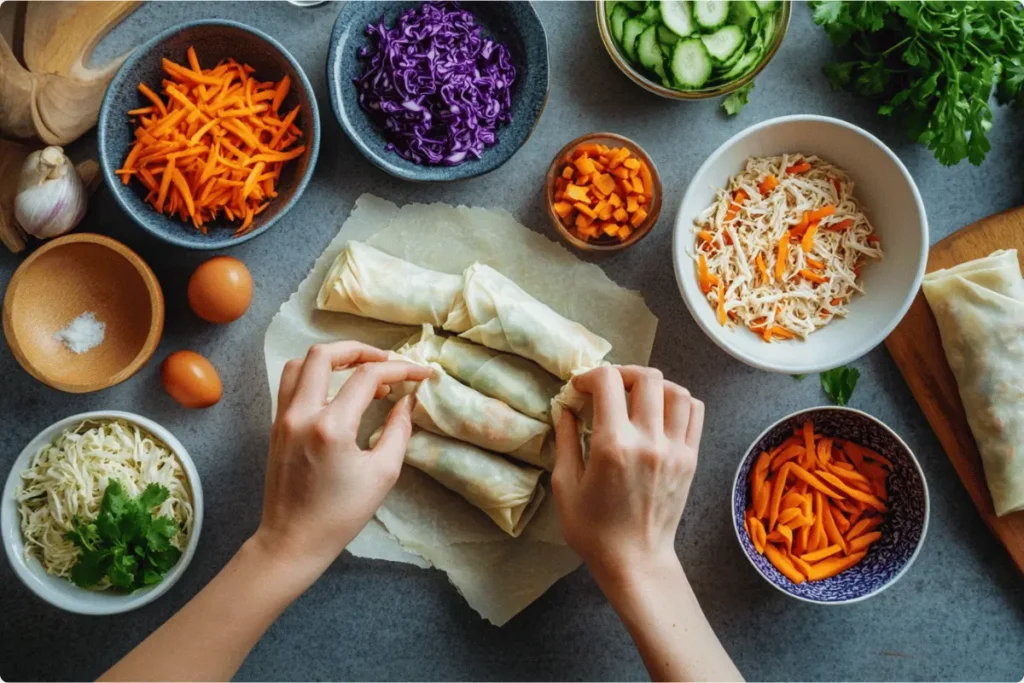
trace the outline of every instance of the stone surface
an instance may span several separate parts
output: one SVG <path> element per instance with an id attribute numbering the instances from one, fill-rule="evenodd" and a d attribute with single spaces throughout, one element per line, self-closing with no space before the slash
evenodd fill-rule
<path id="1" fill-rule="evenodd" d="M 704 610 L 745 677 L 756 680 L 1018 680 L 1024 672 L 1024 593 L 1020 577 L 981 521 L 884 347 L 855 363 L 863 374 L 851 404 L 888 422 L 916 452 L 928 479 L 932 502 L 931 525 L 920 557 L 899 584 L 864 603 L 824 608 L 795 601 L 770 587 L 743 558 L 729 520 L 729 493 L 738 459 L 764 427 L 791 411 L 826 402 L 816 380 L 765 374 L 732 360 L 705 338 L 684 308 L 672 273 L 670 242 L 673 213 L 694 170 L 723 140 L 755 122 L 787 113 L 819 113 L 845 118 L 880 136 L 905 162 L 922 190 L 935 241 L 978 218 L 1015 206 L 1023 200 L 1024 131 L 1019 112 L 996 110 L 992 152 L 983 166 L 944 167 L 861 100 L 830 90 L 819 68 L 833 51 L 800 3 L 781 51 L 757 81 L 751 103 L 740 116 L 727 120 L 715 102 L 674 104 L 643 92 L 617 70 L 600 44 L 591 3 L 541 3 L 537 8 L 549 36 L 552 87 L 549 102 L 533 136 L 510 162 L 489 176 L 450 185 L 418 185 L 391 178 L 362 158 L 332 118 L 325 78 L 326 50 L 338 4 L 302 9 L 283 3 L 156 3 L 144 5 L 99 46 L 100 62 L 179 22 L 206 17 L 235 18 L 268 32 L 283 43 L 302 65 L 316 90 L 325 129 L 316 173 L 301 202 L 270 232 L 229 252 L 247 263 L 256 279 L 253 306 L 242 319 L 228 326 L 209 326 L 189 312 L 184 294 L 188 275 L 207 255 L 168 247 L 140 231 L 101 189 L 83 226 L 121 239 L 152 263 L 167 297 L 167 328 L 155 358 L 132 380 L 96 395 L 61 395 L 31 379 L 0 344 L 0 470 L 5 474 L 22 446 L 48 424 L 66 415 L 96 408 L 133 409 L 162 423 L 188 447 L 203 477 L 207 516 L 198 553 L 182 581 L 158 602 L 118 618 L 88 618 L 61 613 L 36 599 L 14 576 L 6 562 L 0 563 L 0 678 L 61 680 L 94 678 L 186 602 L 218 571 L 258 523 L 270 414 L 262 356 L 263 334 L 274 312 L 299 283 L 361 193 L 369 191 L 396 202 L 439 201 L 506 208 L 524 223 L 556 239 L 544 213 L 541 183 L 551 156 L 568 140 L 588 131 L 611 130 L 634 138 L 654 156 L 665 183 L 665 211 L 654 233 L 635 248 L 599 262 L 617 283 L 640 290 L 661 321 L 652 363 L 707 402 L 705 444 L 676 546 Z M 601 679 L 630 680 L 647 678 L 630 639 L 584 568 L 569 576 L 500 631 L 479 619 L 437 571 L 343 557 L 268 632 L 242 666 L 238 679 Z M 193 412 L 180 409 L 158 386 L 159 361 L 178 348 L 194 348 L 211 359 L 224 378 L 225 398 L 211 410 Z M 20 259 L 0 253 L 0 288 L 5 286 Z M 91 135 L 71 149 L 80 156 L 95 146 Z"/>

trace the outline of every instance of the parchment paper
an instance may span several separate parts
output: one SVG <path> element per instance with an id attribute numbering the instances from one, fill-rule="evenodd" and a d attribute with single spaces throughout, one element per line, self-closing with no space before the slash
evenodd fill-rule
<path id="1" fill-rule="evenodd" d="M 415 328 L 314 309 L 314 301 L 326 271 L 349 240 L 366 241 L 374 247 L 417 264 L 440 271 L 460 273 L 476 260 L 490 265 L 566 317 L 579 322 L 612 343 L 610 362 L 648 364 L 658 321 L 638 294 L 616 286 L 597 266 L 580 261 L 560 245 L 520 225 L 507 211 L 440 204 L 398 206 L 365 193 L 304 281 L 274 317 L 265 336 L 265 359 L 274 411 L 282 366 L 290 359 L 303 357 L 311 344 L 353 338 L 388 350 L 417 332 Z M 482 513 L 417 470 L 408 466 L 372 521 L 346 549 L 357 556 L 441 568 L 474 610 L 500 627 L 580 563 L 579 557 L 565 544 L 552 498 L 549 494 L 521 537 L 514 539 L 503 533 Z M 359 433 L 363 444 L 381 423 L 392 404 L 377 400 L 368 410 Z M 339 375 L 332 390 L 344 380 Z"/>

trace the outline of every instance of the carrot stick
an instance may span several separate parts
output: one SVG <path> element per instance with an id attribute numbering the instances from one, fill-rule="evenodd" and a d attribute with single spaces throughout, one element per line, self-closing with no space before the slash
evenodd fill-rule
<path id="1" fill-rule="evenodd" d="M 867 549 L 872 544 L 881 538 L 881 532 L 875 531 L 869 533 L 865 533 L 853 539 L 849 544 L 849 548 L 850 552 L 854 552 Z"/>
<path id="2" fill-rule="evenodd" d="M 790 235 L 787 231 L 780 239 L 777 249 L 777 257 L 774 269 L 775 278 L 781 280 L 785 272 L 786 262 L 788 257 L 789 245 L 789 239 Z"/>
<path id="3" fill-rule="evenodd" d="M 724 326 L 726 323 L 726 315 L 724 297 L 724 288 L 723 283 L 719 280 L 718 287 L 717 318 L 720 325 Z"/>
<path id="4" fill-rule="evenodd" d="M 844 483 L 836 476 L 828 472 L 819 471 L 817 475 L 839 490 L 855 500 L 866 504 L 881 512 L 885 512 L 886 508 L 883 502 L 874 496 L 852 488 Z"/>
<path id="5" fill-rule="evenodd" d="M 177 189 L 181 195 L 190 217 L 195 217 L 195 207 L 192 195 L 188 185 L 184 177 L 177 168 L 171 168 L 171 181 Z"/>
<path id="6" fill-rule="evenodd" d="M 819 226 L 819 223 L 815 222 L 810 224 L 801 239 L 801 248 L 804 253 L 809 253 L 813 247 L 813 240 Z"/>
<path id="7" fill-rule="evenodd" d="M 805 562 L 814 563 L 838 553 L 843 549 L 838 545 L 830 545 L 823 549 L 810 552 L 800 556 Z"/>
<path id="8" fill-rule="evenodd" d="M 774 481 L 769 509 L 769 520 L 768 529 L 774 529 L 778 516 L 781 500 L 788 475 L 792 467 L 792 463 L 785 463 L 779 471 Z"/>
<path id="9" fill-rule="evenodd" d="M 809 222 L 812 223 L 820 222 L 824 218 L 833 215 L 835 212 L 835 206 L 831 205 L 827 205 L 822 208 L 810 211 Z"/>
<path id="10" fill-rule="evenodd" d="M 785 463 L 804 454 L 805 450 L 803 446 L 795 445 L 787 448 L 776 456 L 773 460 L 771 466 L 771 471 L 777 471 Z"/>
<path id="11" fill-rule="evenodd" d="M 811 580 L 820 580 L 828 578 L 848 569 L 858 563 L 866 554 L 864 551 L 841 558 L 832 557 L 811 565 L 811 572 L 807 578 Z"/>
<path id="12" fill-rule="evenodd" d="M 846 541 L 850 542 L 865 533 L 871 531 L 881 525 L 883 521 L 883 517 L 870 517 L 863 518 L 856 522 L 846 534 L 844 538 Z"/>
<path id="13" fill-rule="evenodd" d="M 162 116 L 167 114 L 166 106 L 156 93 L 143 83 L 139 83 L 137 87 L 142 94 L 153 103 Z"/>
<path id="14" fill-rule="evenodd" d="M 290 89 L 290 85 L 291 81 L 290 77 L 286 74 L 274 89 L 271 108 L 275 113 L 279 110 Z"/>
<path id="15" fill-rule="evenodd" d="M 171 183 L 175 164 L 174 160 L 170 160 L 164 170 L 162 176 L 157 199 L 155 203 L 155 207 L 158 213 L 163 213 L 164 206 Z"/>
<path id="16" fill-rule="evenodd" d="M 847 545 L 844 538 L 836 526 L 835 521 L 831 513 L 831 506 L 823 501 L 822 510 L 822 520 L 825 534 L 829 541 L 833 544 L 839 545 L 843 550 L 844 554 L 848 554 Z"/>
<path id="17" fill-rule="evenodd" d="M 828 278 L 808 269 L 799 269 L 799 275 L 810 281 L 821 284 L 828 282 Z"/>
<path id="18" fill-rule="evenodd" d="M 769 544 L 765 546 L 765 554 L 773 565 L 785 576 L 798 585 L 804 582 L 805 578 L 803 574 L 795 567 L 783 553 L 772 545 Z"/>

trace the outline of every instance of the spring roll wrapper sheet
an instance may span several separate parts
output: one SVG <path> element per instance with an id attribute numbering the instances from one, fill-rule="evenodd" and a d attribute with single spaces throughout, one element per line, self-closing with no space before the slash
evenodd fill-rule
<path id="1" fill-rule="evenodd" d="M 648 364 L 658 321 L 639 295 L 613 283 L 598 266 L 581 261 L 560 245 L 520 225 L 507 211 L 440 204 L 398 206 L 367 193 L 358 199 L 351 214 L 295 292 L 272 319 L 265 336 L 264 353 L 274 412 L 282 367 L 289 359 L 303 357 L 311 344 L 347 339 L 362 341 L 384 349 L 396 348 L 420 328 L 314 309 L 316 297 L 327 271 L 349 240 L 363 241 L 389 254 L 430 269 L 458 275 L 476 260 L 491 266 L 567 318 L 580 323 L 612 344 L 608 362 Z M 406 467 L 374 518 L 347 548 L 355 556 L 414 564 L 443 570 L 472 608 L 490 622 L 501 626 L 540 596 L 549 586 L 581 564 L 577 555 L 565 544 L 552 497 L 548 494 L 519 538 L 511 538 L 460 497 L 414 468 Z M 364 416 L 359 435 L 362 446 L 383 422 L 392 402 L 375 401 Z M 336 373 L 330 392 L 335 393 L 344 380 L 344 373 Z"/>

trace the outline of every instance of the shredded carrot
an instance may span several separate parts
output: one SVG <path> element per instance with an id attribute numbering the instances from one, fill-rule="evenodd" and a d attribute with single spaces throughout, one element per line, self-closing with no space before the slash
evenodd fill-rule
<path id="1" fill-rule="evenodd" d="M 724 305 L 725 304 L 724 295 L 724 288 L 723 283 L 719 281 L 717 290 L 718 294 L 717 314 L 717 318 L 720 325 L 724 326 L 726 322 L 726 313 Z"/>
<path id="2" fill-rule="evenodd" d="M 793 165 L 787 168 L 786 171 L 787 174 L 796 174 L 803 173 L 810 170 L 811 166 L 809 162 L 804 161 Z"/>
<path id="3" fill-rule="evenodd" d="M 790 233 L 786 232 L 780 239 L 778 247 L 777 258 L 774 268 L 775 278 L 781 280 L 785 272 L 786 262 L 788 258 Z"/>
<path id="4" fill-rule="evenodd" d="M 778 181 L 774 174 L 768 174 L 761 182 L 758 187 L 759 190 L 762 195 L 768 194 L 778 186 Z"/>
<path id="5" fill-rule="evenodd" d="M 892 465 L 880 455 L 862 446 L 816 432 L 813 422 L 807 420 L 778 445 L 761 453 L 750 473 L 750 497 L 744 520 L 744 527 L 757 552 L 766 556 L 778 570 L 794 582 L 823 580 L 846 570 L 858 563 L 884 534 L 876 528 L 883 525 L 885 509 L 882 497 L 868 490 L 885 493 L 886 479 Z"/>
<path id="6" fill-rule="evenodd" d="M 136 122 L 135 141 L 118 174 L 126 184 L 135 176 L 150 191 L 146 199 L 158 212 L 176 215 L 206 234 L 206 223 L 222 218 L 241 222 L 234 231 L 237 236 L 253 229 L 253 218 L 263 212 L 278 193 L 276 188 L 284 164 L 303 155 L 302 130 L 295 124 L 301 110 L 297 106 L 280 119 L 277 112 L 287 98 L 291 84 L 288 76 L 275 83 L 253 79 L 254 68 L 228 58 L 212 68 L 203 69 L 194 47 L 187 48 L 185 65 L 163 58 L 162 97 L 144 83 L 138 85 L 139 92 L 152 104 L 131 110 L 128 115 L 140 117 Z"/>
<path id="7" fill-rule="evenodd" d="M 816 223 L 811 223 L 804 234 L 801 239 L 801 248 L 804 253 L 809 253 L 813 247 L 813 240 L 820 224 Z"/>

